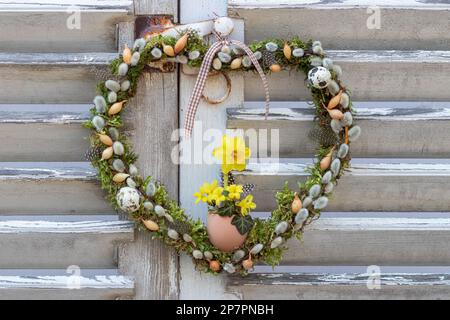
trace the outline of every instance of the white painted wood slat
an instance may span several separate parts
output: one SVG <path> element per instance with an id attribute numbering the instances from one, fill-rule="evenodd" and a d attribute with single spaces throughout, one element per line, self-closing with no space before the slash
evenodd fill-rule
<path id="1" fill-rule="evenodd" d="M 0 216 L 0 245 L 2 249 L 0 253 L 0 268 L 65 268 L 71 265 L 76 265 L 82 268 L 108 268 L 117 266 L 117 244 L 121 242 L 128 242 L 134 239 L 134 224 L 130 222 L 117 220 L 117 216 L 77 216 L 73 217 L 55 216 L 33 216 L 29 218 L 25 216 Z"/>
<path id="2" fill-rule="evenodd" d="M 327 50 L 327 54 L 343 69 L 342 81 L 351 91 L 352 99 L 356 101 L 360 100 L 391 101 L 397 100 L 410 101 L 447 101 L 450 97 L 446 88 L 447 76 L 450 71 L 450 56 L 448 51 L 426 51 L 358 50 Z M 300 72 L 289 72 L 285 71 L 273 74 L 269 78 L 269 83 L 271 99 L 282 101 L 311 100 L 310 92 L 305 85 L 305 75 Z M 259 85 L 257 75 L 252 73 L 245 73 L 245 101 L 264 101 L 264 96 Z"/>
<path id="3" fill-rule="evenodd" d="M 281 2 L 277 0 L 229 0 L 229 7 L 270 8 L 284 7 L 291 8 L 302 7 L 315 9 L 316 8 L 323 8 L 338 9 L 347 8 L 376 6 L 384 8 L 394 7 L 397 8 L 439 8 L 437 9 L 446 8 L 450 8 L 449 4 L 441 0 L 429 0 L 425 1 L 417 0 L 342 0 L 338 2 L 332 2 L 325 0 L 285 0 Z"/>
<path id="4" fill-rule="evenodd" d="M 181 155 L 187 158 L 180 166 L 180 203 L 192 217 L 204 219 L 208 209 L 203 205 L 195 205 L 193 194 L 204 181 L 211 181 L 219 176 L 219 166 L 211 163 L 212 156 L 207 151 L 203 158 L 203 149 L 212 141 L 203 141 L 203 135 L 210 129 L 216 129 L 219 136 L 216 143 L 220 143 L 220 137 L 226 130 L 226 108 L 243 106 L 244 96 L 244 85 L 242 73 L 230 74 L 232 84 L 231 93 L 227 100 L 217 105 L 209 105 L 204 101 L 200 101 L 196 118 L 198 122 L 194 128 L 193 137 L 190 144 L 186 146 L 181 145 Z M 224 289 L 226 278 L 202 274 L 195 270 L 190 257 L 183 255 L 180 259 L 181 280 L 180 285 L 180 299 L 231 299 L 235 296 L 225 294 Z M 219 16 L 226 16 L 227 0 L 191 0 L 181 2 L 180 13 L 180 23 L 185 24 L 214 18 L 216 13 Z M 185 70 L 180 75 L 180 92 L 179 109 L 180 117 L 179 127 L 183 127 L 189 99 L 196 80 L 196 70 Z M 226 91 L 226 84 L 223 78 L 218 76 L 208 78 L 204 92 L 211 97 L 221 97 Z M 243 41 L 243 22 L 239 20 L 235 22 L 235 28 L 231 37 Z"/>
<path id="5" fill-rule="evenodd" d="M 386 299 L 405 299 L 418 300 L 449 299 L 449 293 L 450 277 L 449 273 L 412 273 L 400 272 L 382 273 L 376 277 L 367 273 L 342 273 L 332 272 L 326 273 L 311 272 L 307 273 L 268 273 L 252 274 L 245 278 L 229 279 L 228 291 L 243 299 L 303 300 L 308 299 L 340 299 L 363 300 Z M 380 287 L 375 286 L 379 283 L 371 279 L 380 280 Z"/>
<path id="6" fill-rule="evenodd" d="M 13 11 L 15 12 L 28 11 L 32 12 L 37 11 L 64 11 L 71 7 L 76 7 L 80 10 L 86 11 L 91 10 L 102 10 L 115 11 L 128 12 L 132 11 L 133 5 L 133 0 L 74 0 L 76 1 L 68 0 L 24 0 L 20 1 L 0 0 L 0 11 Z"/>
<path id="7" fill-rule="evenodd" d="M 402 158 L 409 157 L 420 158 L 447 157 L 450 151 L 450 134 L 447 129 L 450 122 L 450 111 L 449 104 L 445 102 L 386 102 L 353 102 L 356 113 L 355 120 L 364 129 L 358 141 L 352 145 L 351 152 L 353 157 L 383 157 Z M 284 158 L 293 157 L 310 157 L 316 153 L 317 143 L 308 136 L 314 126 L 314 108 L 309 102 L 272 102 L 271 111 L 266 121 L 263 102 L 247 102 L 244 109 L 229 109 L 227 125 L 228 129 L 240 129 L 248 132 L 247 137 L 253 139 L 254 129 L 259 134 L 257 144 L 252 153 L 261 157 L 273 156 L 270 152 L 279 152 L 280 157 Z M 276 143 L 277 147 L 272 150 L 272 143 Z M 436 139 L 437 135 L 443 139 Z M 402 148 L 397 147 L 402 144 Z"/>
<path id="8" fill-rule="evenodd" d="M 133 1 L 87 1 L 83 0 L 75 1 L 57 1 L 48 0 L 44 1 L 0 1 L 0 28 L 2 32 L 0 36 L 0 51 L 5 52 L 91 52 L 95 51 L 112 52 L 117 50 L 116 37 L 116 24 L 121 21 L 132 20 Z"/>
<path id="9" fill-rule="evenodd" d="M 350 168 L 342 178 L 331 199 L 327 211 L 447 211 L 450 205 L 446 199 L 450 199 L 450 190 L 447 186 L 450 170 L 448 159 L 353 159 Z M 312 163 L 312 159 L 289 159 L 281 161 L 266 159 L 260 159 L 260 163 L 252 162 L 247 166 L 247 171 L 235 173 L 238 183 L 249 182 L 257 184 L 254 193 L 258 211 L 269 211 L 274 209 L 275 203 L 274 195 L 287 180 L 291 188 L 296 188 L 297 182 L 303 180 L 308 176 L 304 169 Z"/>
<path id="10" fill-rule="evenodd" d="M 0 54 L 0 92 L 3 104 L 70 104 L 91 103 L 94 96 L 97 82 L 95 73 L 99 69 L 106 68 L 109 62 L 116 57 L 118 53 L 110 53 L 95 52 L 91 53 L 42 53 L 24 54 L 6 53 Z"/>
<path id="11" fill-rule="evenodd" d="M 245 37 L 247 41 L 259 40 L 271 36 L 279 38 L 298 36 L 306 40 L 312 37 L 316 40 L 321 40 L 325 48 L 332 49 L 371 49 L 375 50 L 386 49 L 409 50 L 413 49 L 436 50 L 449 50 L 449 36 L 446 32 L 449 26 L 450 6 L 448 2 L 436 0 L 418 1 L 414 0 L 348 1 L 297 1 L 287 0 L 283 1 L 261 0 L 234 0 L 229 3 L 229 14 L 243 18 L 247 24 Z"/>
<path id="12" fill-rule="evenodd" d="M 39 65 L 60 65 L 69 66 L 92 65 L 107 66 L 111 60 L 117 58 L 117 53 L 103 52 L 77 53 L 22 53 L 18 52 L 14 53 L 8 52 L 9 53 L 0 52 L 0 65 L 11 66 L 22 65 L 28 65 L 32 66 Z"/>
<path id="13" fill-rule="evenodd" d="M 179 170 L 171 158 L 171 151 L 177 141 L 170 141 L 171 134 L 178 126 L 178 78 L 176 73 L 165 73 L 147 72 L 142 75 L 138 85 L 136 96 L 131 100 L 124 114 L 124 122 L 132 125 L 127 128 L 130 139 L 134 146 L 134 151 L 139 154 L 138 165 L 143 176 L 149 175 L 162 182 L 167 188 L 172 199 L 178 199 L 179 175 Z M 176 253 L 160 241 L 152 239 L 152 234 L 145 231 L 138 231 L 134 242 L 125 244 L 119 249 L 119 268 L 123 274 L 132 276 L 136 278 L 136 292 L 135 299 L 179 299 L 179 262 Z M 134 0 L 135 15 L 168 14 L 173 15 L 175 22 L 178 22 L 178 0 Z M 134 41 L 133 29 L 128 25 L 118 33 L 127 44 Z"/>
<path id="14" fill-rule="evenodd" d="M 11 105 L 0 105 L 0 134 L 3 138 L 2 148 L 0 150 L 0 160 L 5 161 L 79 161 L 85 160 L 84 155 L 89 146 L 88 131 L 80 125 L 85 121 L 89 119 L 89 109 L 93 106 L 89 105 L 20 105 L 15 104 Z"/>
<path id="15" fill-rule="evenodd" d="M 116 299 L 120 297 L 132 296 L 134 292 L 134 283 L 132 278 L 119 275 L 116 269 L 82 269 L 79 277 L 72 275 L 75 270 L 57 269 L 0 269 L 0 298 L 8 300 L 16 300 L 20 299 L 31 300 L 35 299 L 44 300 L 50 299 L 55 300 L 66 299 L 70 300 L 77 299 L 84 299 L 88 300 L 97 299 Z"/>
<path id="16" fill-rule="evenodd" d="M 8 163 L 2 162 L 0 166 L 0 193 L 2 197 L 2 203 L 0 214 L 93 214 L 110 213 L 112 208 L 104 199 L 105 195 L 96 179 L 96 172 L 88 162 L 53 162 L 45 163 L 23 162 L 12 162 Z"/>
<path id="17" fill-rule="evenodd" d="M 361 217 L 353 217 L 349 218 L 341 217 L 322 217 L 307 227 L 302 242 L 294 239 L 287 243 L 288 250 L 284 256 L 282 263 L 286 265 L 420 265 L 437 266 L 450 264 L 450 219 L 446 217 L 438 217 L 428 218 L 427 213 L 422 213 L 421 218 Z"/>

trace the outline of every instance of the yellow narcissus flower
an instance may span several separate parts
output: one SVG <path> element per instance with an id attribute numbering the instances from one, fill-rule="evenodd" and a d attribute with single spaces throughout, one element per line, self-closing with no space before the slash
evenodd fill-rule
<path id="1" fill-rule="evenodd" d="M 221 202 L 226 200 L 225 196 L 223 194 L 223 188 L 221 187 L 216 187 L 208 197 L 208 203 L 213 204 L 211 203 L 215 203 L 215 206 L 219 206 Z"/>
<path id="2" fill-rule="evenodd" d="M 231 200 L 236 200 L 240 199 L 241 194 L 243 191 L 243 189 L 242 185 L 229 185 L 231 186 L 227 186 L 225 189 L 228 193 L 228 198 Z"/>
<path id="3" fill-rule="evenodd" d="M 197 198 L 196 203 L 199 203 L 200 201 L 205 202 L 207 202 L 209 197 L 218 186 L 218 182 L 219 181 L 215 180 L 210 184 L 208 183 L 204 183 L 202 187 L 201 185 L 199 192 L 194 193 L 194 197 L 196 197 Z"/>
<path id="4" fill-rule="evenodd" d="M 221 162 L 224 175 L 227 175 L 230 171 L 234 170 L 239 171 L 243 171 L 246 167 L 246 162 L 250 157 L 251 153 L 250 149 L 246 147 L 244 139 L 240 137 L 231 137 L 223 134 L 222 141 L 222 145 L 217 148 L 213 150 L 213 156 Z"/>
<path id="5" fill-rule="evenodd" d="M 241 214 L 244 216 L 250 211 L 256 208 L 256 204 L 253 201 L 253 196 L 251 195 L 247 195 L 243 200 L 236 204 L 241 208 Z"/>

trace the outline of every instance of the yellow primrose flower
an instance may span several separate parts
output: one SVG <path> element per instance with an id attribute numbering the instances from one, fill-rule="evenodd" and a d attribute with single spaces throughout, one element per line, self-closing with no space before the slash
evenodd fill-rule
<path id="1" fill-rule="evenodd" d="M 241 214 L 244 216 L 250 211 L 256 208 L 256 204 L 253 201 L 253 196 L 251 195 L 247 195 L 243 200 L 236 204 L 241 208 Z"/>
<path id="2" fill-rule="evenodd" d="M 215 180 L 210 184 L 205 182 L 200 188 L 199 192 L 196 192 L 193 196 L 197 198 L 196 203 L 199 203 L 200 201 L 205 202 L 207 202 L 209 197 L 217 187 L 218 186 L 218 182 L 219 181 Z"/>
<path id="3" fill-rule="evenodd" d="M 228 193 L 228 198 L 231 200 L 236 200 L 240 199 L 241 194 L 243 191 L 243 189 L 242 185 L 229 185 L 231 186 L 227 186 L 225 189 Z"/>
<path id="4" fill-rule="evenodd" d="M 227 175 L 230 171 L 234 170 L 239 171 L 243 171 L 246 166 L 246 162 L 250 157 L 251 153 L 250 149 L 246 147 L 244 139 L 240 137 L 231 137 L 223 134 L 222 141 L 222 145 L 217 148 L 213 150 L 213 156 L 221 162 L 224 175 Z"/>
<path id="5" fill-rule="evenodd" d="M 223 194 L 223 188 L 221 187 L 216 187 L 208 197 L 208 203 L 215 203 L 215 206 L 219 206 L 221 202 L 226 200 L 225 196 Z"/>
<path id="6" fill-rule="evenodd" d="M 197 198 L 195 202 L 197 205 L 200 201 L 205 202 L 207 201 L 207 197 L 202 188 L 201 187 L 199 192 L 194 193 L 194 197 Z"/>

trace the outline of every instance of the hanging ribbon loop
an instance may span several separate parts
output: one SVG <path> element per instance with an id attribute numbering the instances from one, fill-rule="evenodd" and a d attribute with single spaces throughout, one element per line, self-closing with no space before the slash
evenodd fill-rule
<path id="1" fill-rule="evenodd" d="M 265 93 L 266 107 L 265 115 L 266 119 L 269 111 L 269 107 L 270 99 L 267 79 L 257 59 L 252 51 L 241 41 L 224 39 L 218 36 L 218 41 L 213 44 L 206 53 L 200 68 L 194 88 L 190 98 L 186 115 L 184 128 L 186 133 L 186 137 L 190 137 L 194 126 L 195 118 L 199 103 L 203 93 L 206 81 L 213 59 L 216 54 L 224 45 L 228 45 L 230 43 L 243 49 L 250 59 L 262 80 Z"/>

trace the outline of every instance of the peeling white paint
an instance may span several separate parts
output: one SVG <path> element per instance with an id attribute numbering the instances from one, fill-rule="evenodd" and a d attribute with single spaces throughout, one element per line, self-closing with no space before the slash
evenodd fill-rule
<path id="1" fill-rule="evenodd" d="M 119 220 L 115 219 L 110 221 L 104 220 L 93 220 L 95 216 L 91 217 L 86 217 L 87 221 L 72 221 L 38 220 L 27 220 L 26 217 L 19 220 L 16 216 L 10 220 L 0 220 L 0 234 L 6 234 L 10 233 L 14 234 L 27 233 L 51 233 L 64 234 L 87 233 L 98 233 L 102 234 L 107 233 L 126 233 L 133 232 L 134 226 L 133 222 L 125 220 Z"/>
<path id="2" fill-rule="evenodd" d="M 90 118 L 84 113 L 61 113 L 63 112 L 46 113 L 32 112 L 25 114 L 18 112 L 6 112 L 0 114 L 0 123 L 5 124 L 7 123 L 12 124 L 37 123 L 60 124 L 66 124 L 75 123 L 80 124 Z"/>
<path id="3" fill-rule="evenodd" d="M 432 51 L 422 50 L 410 51 L 388 50 L 327 50 L 328 56 L 337 62 L 365 63 L 369 62 L 374 63 L 387 63 L 385 62 L 408 63 L 450 63 L 450 51 L 437 51 L 439 50 Z"/>
<path id="4" fill-rule="evenodd" d="M 61 275 L 24 276 L 2 276 L 0 273 L 0 289 L 15 289 L 19 288 L 38 289 L 48 288 L 49 289 L 65 289 L 69 290 L 68 285 L 73 278 L 69 275 L 65 276 Z M 98 275 L 87 277 L 81 275 L 77 280 L 77 283 L 79 279 L 80 289 L 90 288 L 97 289 L 125 288 L 134 289 L 134 283 L 132 278 L 119 275 L 110 276 Z"/>
<path id="5" fill-rule="evenodd" d="M 356 7 L 371 7 L 376 6 L 381 7 L 410 8 L 433 9 L 446 9 L 450 8 L 450 2 L 446 3 L 442 1 L 432 0 L 374 0 L 337 0 L 333 1 L 327 0 L 284 0 L 280 1 L 276 0 L 229 0 L 229 5 L 232 7 L 241 7 L 250 9 L 257 8 L 276 8 L 285 7 L 289 8 L 298 7 L 336 9 L 340 9 Z"/>
<path id="6" fill-rule="evenodd" d="M 272 273 L 261 273 L 259 274 L 252 274 L 245 278 L 241 279 L 234 279 L 230 281 L 230 285 L 234 286 L 239 285 L 247 286 L 262 285 L 292 285 L 296 286 L 329 285 L 366 286 L 369 276 L 367 273 L 346 274 L 348 273 L 336 274 L 306 273 L 270 274 Z M 400 273 L 396 274 L 386 273 L 381 273 L 380 279 L 383 286 L 426 285 L 426 286 L 439 285 L 450 285 L 450 274 L 422 273 Z"/>
<path id="7" fill-rule="evenodd" d="M 105 52 L 93 53 L 20 53 L 14 53 L 0 52 L 0 65 L 77 65 L 102 65 L 106 67 L 112 60 L 118 57 L 118 53 L 109 53 Z"/>
<path id="8" fill-rule="evenodd" d="M 434 164 L 424 159 L 353 159 L 347 174 L 355 176 L 450 176 L 450 164 L 448 159 L 436 159 Z M 247 166 L 247 170 L 241 173 L 236 173 L 236 175 L 257 175 L 262 176 L 266 175 L 283 176 L 306 176 L 310 175 L 304 170 L 312 164 L 312 160 L 308 159 L 258 159 L 258 162 L 250 162 Z"/>
<path id="9" fill-rule="evenodd" d="M 308 230 L 333 230 L 341 232 L 350 231 L 391 231 L 395 230 L 400 231 L 450 231 L 450 218 L 432 218 L 428 219 L 410 218 L 321 218 L 308 226 Z"/>
<path id="10" fill-rule="evenodd" d="M 80 180 L 92 180 L 96 178 L 97 174 L 96 170 L 87 162 L 66 162 L 32 163 L 15 162 L 3 163 L 0 162 L 0 180 Z"/>
<path id="11" fill-rule="evenodd" d="M 368 108 L 362 107 L 358 107 L 358 102 L 355 102 L 355 119 L 362 120 L 404 121 L 407 120 L 450 120 L 450 108 L 422 109 L 415 108 L 407 109 L 400 109 L 393 107 L 374 107 Z M 312 121 L 315 117 L 315 112 L 312 107 L 308 108 L 302 106 L 298 108 L 272 108 L 268 116 L 267 120 L 281 120 L 304 121 Z M 228 113 L 228 119 L 231 120 L 256 121 L 266 121 L 265 116 L 265 109 L 261 108 L 262 109 L 245 109 L 231 109 Z"/>
<path id="12" fill-rule="evenodd" d="M 80 10 L 87 11 L 93 11 L 97 10 L 119 12 L 128 12 L 132 11 L 133 1 L 127 0 L 73 0 L 75 1 L 69 0 L 22 0 L 16 1 L 0 0 L 0 11 L 21 11 L 19 12 L 28 11 L 65 11 L 72 6 L 76 6 L 80 8 Z"/>

